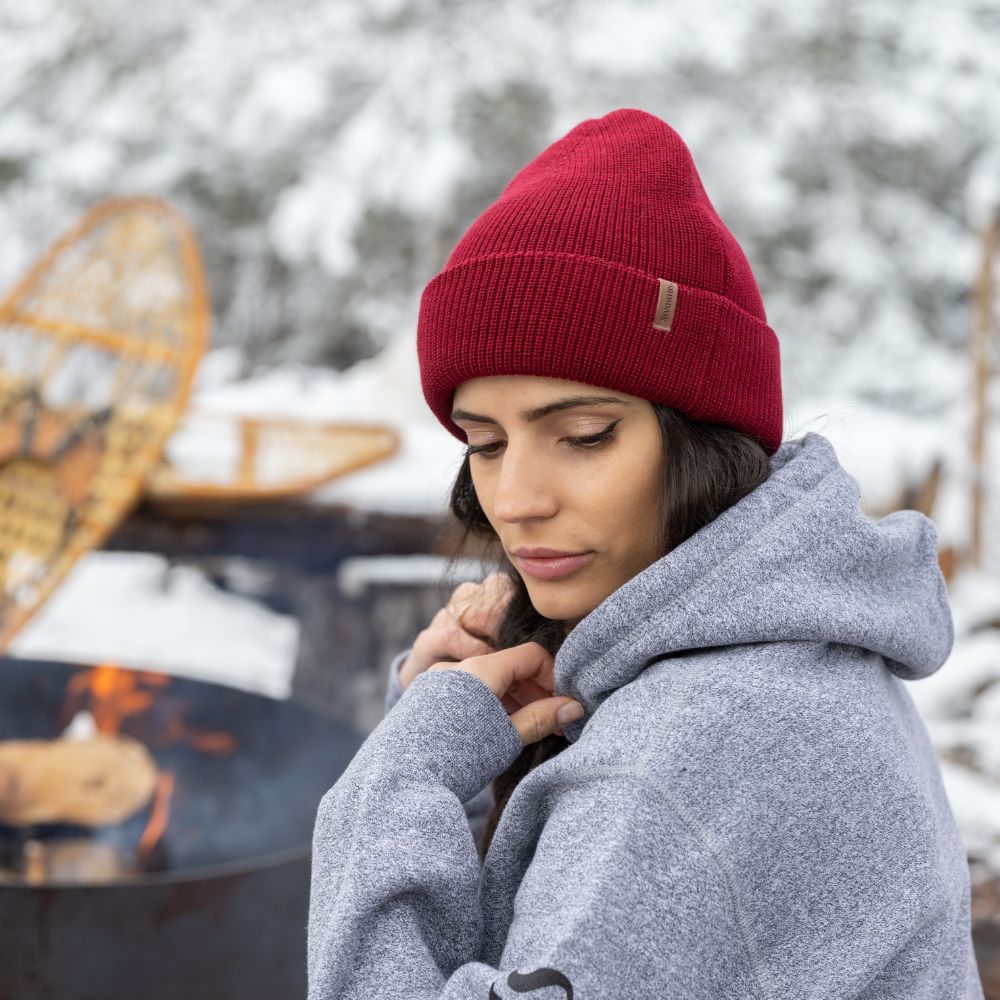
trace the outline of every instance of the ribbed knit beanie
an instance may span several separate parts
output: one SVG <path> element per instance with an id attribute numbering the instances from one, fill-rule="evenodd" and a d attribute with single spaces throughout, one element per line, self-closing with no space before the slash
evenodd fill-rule
<path id="1" fill-rule="evenodd" d="M 670 125 L 644 110 L 625 108 L 580 123 L 522 168 L 461 238 L 442 270 L 423 288 L 418 317 L 417 346 L 422 388 L 431 410 L 451 433 L 465 443 L 466 433 L 449 419 L 455 387 L 472 378 L 502 374 L 541 375 L 609 388 L 675 408 L 694 420 L 726 425 L 752 435 L 773 455 L 781 442 L 783 421 L 778 340 L 767 322 L 759 290 L 744 252 L 711 205 L 686 144 Z"/>

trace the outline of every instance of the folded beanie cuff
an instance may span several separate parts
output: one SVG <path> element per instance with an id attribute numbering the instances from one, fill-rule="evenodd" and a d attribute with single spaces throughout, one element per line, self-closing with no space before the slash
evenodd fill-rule
<path id="1" fill-rule="evenodd" d="M 465 380 L 492 375 L 524 374 L 566 379 L 610 388 L 679 409 L 694 421 L 724 424 L 758 439 L 770 455 L 781 445 L 782 429 L 779 341 L 772 328 L 725 296 L 679 282 L 669 274 L 653 275 L 613 262 L 577 254 L 541 250 L 480 256 L 446 268 L 425 286 L 420 303 L 417 334 L 423 392 L 435 416 L 458 439 L 466 442 L 466 435 L 450 418 L 453 390 Z"/>

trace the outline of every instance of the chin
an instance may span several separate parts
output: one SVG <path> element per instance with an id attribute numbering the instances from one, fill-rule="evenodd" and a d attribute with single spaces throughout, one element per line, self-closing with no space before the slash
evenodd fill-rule
<path id="1" fill-rule="evenodd" d="M 538 613 L 551 620 L 576 621 L 587 615 L 600 602 L 590 602 L 582 595 L 572 592 L 573 588 L 567 586 L 564 593 L 559 593 L 559 581 L 544 583 L 527 577 L 525 581 L 532 604 Z"/>

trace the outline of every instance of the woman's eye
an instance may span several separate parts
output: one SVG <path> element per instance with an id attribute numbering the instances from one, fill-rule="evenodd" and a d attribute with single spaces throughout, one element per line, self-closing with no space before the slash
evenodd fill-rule
<path id="1" fill-rule="evenodd" d="M 472 446 L 468 446 L 465 453 L 466 457 L 473 455 L 481 455 L 485 458 L 491 457 L 496 453 L 490 450 L 498 447 L 500 442 L 495 442 L 487 445 Z"/>
<path id="2" fill-rule="evenodd" d="M 569 444 L 573 448 L 585 450 L 592 450 L 613 439 L 613 429 L 620 420 L 616 420 L 603 431 L 593 435 L 577 437 L 569 437 L 561 439 Z M 465 453 L 466 457 L 473 455 L 479 455 L 482 460 L 489 460 L 495 457 L 501 442 L 493 442 L 489 444 L 474 446 L 468 446 Z"/>

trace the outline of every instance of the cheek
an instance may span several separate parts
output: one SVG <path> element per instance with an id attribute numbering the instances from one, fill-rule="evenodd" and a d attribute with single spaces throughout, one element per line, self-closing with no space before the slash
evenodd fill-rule
<path id="1" fill-rule="evenodd" d="M 613 545 L 615 537 L 622 542 L 621 548 L 633 549 L 642 546 L 642 540 L 650 535 L 650 527 L 659 521 L 659 498 L 661 486 L 659 464 L 652 470 L 643 465 L 647 458 L 637 457 L 634 452 L 617 461 L 595 468 L 577 493 L 580 507 L 592 525 L 603 527 Z"/>
<path id="2" fill-rule="evenodd" d="M 627 474 L 627 469 L 621 467 L 620 463 L 602 463 L 599 467 L 595 466 L 588 470 L 586 476 L 581 476 L 577 487 L 574 491 L 576 507 L 594 527 L 616 527 L 622 519 L 623 511 L 627 509 L 629 490 L 628 481 L 622 478 Z"/>
<path id="3" fill-rule="evenodd" d="M 644 467 L 637 461 L 628 468 L 621 471 L 615 496 L 615 517 L 622 533 L 623 546 L 632 552 L 646 555 L 658 548 L 661 516 L 660 507 L 660 496 L 662 489 L 661 462 L 657 462 L 651 470 L 648 465 Z"/>

